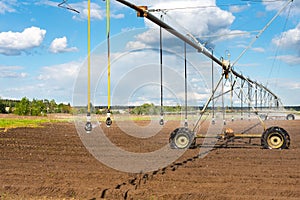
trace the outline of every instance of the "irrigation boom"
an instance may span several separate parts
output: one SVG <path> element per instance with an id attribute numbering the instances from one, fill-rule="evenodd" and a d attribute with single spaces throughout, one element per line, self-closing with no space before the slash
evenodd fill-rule
<path id="1" fill-rule="evenodd" d="M 163 28 L 175 36 L 179 38 L 205 55 L 221 66 L 223 65 L 222 61 L 217 58 L 218 57 L 213 56 L 209 50 L 202 44 L 199 42 L 194 41 L 196 40 L 191 40 L 191 39 L 175 30 L 174 28 L 157 18 L 156 16 L 149 12 L 145 6 L 138 6 L 131 3 L 125 0 L 115 0 L 137 11 L 138 12 L 138 16 L 145 17 L 154 23 Z"/>
<path id="2" fill-rule="evenodd" d="M 265 91 L 272 95 L 276 101 L 280 101 L 279 97 L 275 94 L 269 89 L 265 86 L 250 79 L 245 77 L 241 74 L 237 72 L 234 70 L 229 62 L 223 62 L 225 61 L 216 57 L 202 44 L 193 37 L 190 38 L 182 34 L 169 25 L 164 22 L 148 11 L 146 6 L 138 6 L 129 2 L 125 0 L 115 0 L 137 11 L 138 15 L 138 16 L 147 18 L 148 19 L 159 26 L 163 28 L 175 36 L 179 38 L 206 56 L 211 59 L 216 63 L 223 68 L 225 76 L 226 75 L 231 72 L 234 76 L 235 76 L 248 82 L 254 86 L 257 87 L 261 88 Z M 259 33 L 251 42 L 248 47 L 244 50 L 238 58 L 233 64 L 237 64 L 236 63 L 254 43 L 260 36 L 271 24 L 284 10 L 293 0 L 288 0 L 284 5 L 282 9 L 279 10 L 276 14 Z M 275 103 L 278 105 L 280 104 Z"/>
<path id="3" fill-rule="evenodd" d="M 188 148 L 192 145 L 196 145 L 196 138 L 210 138 L 221 139 L 231 141 L 235 138 L 260 138 L 262 147 L 272 149 L 285 149 L 289 147 L 290 143 L 290 138 L 288 132 L 281 127 L 275 126 L 267 128 L 264 122 L 268 117 L 263 117 L 263 107 L 270 109 L 274 107 L 278 110 L 282 104 L 278 96 L 265 86 L 235 71 L 233 67 L 245 53 L 256 41 L 262 34 L 284 10 L 294 0 L 287 0 L 281 9 L 274 16 L 259 32 L 246 48 L 241 53 L 232 65 L 229 60 L 219 59 L 200 42 L 191 34 L 184 35 L 151 13 L 146 6 L 138 6 L 125 0 L 115 0 L 137 11 L 137 17 L 145 17 L 160 27 L 160 43 L 161 71 L 162 73 L 162 51 L 161 30 L 162 28 L 178 38 L 185 42 L 185 63 L 186 61 L 186 43 L 212 60 L 212 90 L 211 94 L 200 112 L 200 116 L 197 122 L 193 126 L 193 130 L 190 130 L 187 121 L 187 111 L 186 62 L 185 65 L 185 106 L 186 110 L 185 117 L 185 123 L 184 127 L 177 128 L 170 134 L 169 141 L 171 148 L 184 149 Z M 243 106 L 246 101 L 248 105 L 248 116 L 250 121 L 251 108 L 259 120 L 265 130 L 261 133 L 244 134 L 258 125 L 256 124 L 238 134 L 231 129 L 224 129 L 226 124 L 225 117 L 224 95 L 230 92 L 231 110 L 233 112 L 233 94 L 235 93 L 240 100 L 241 105 L 240 109 L 241 115 L 241 120 L 243 120 Z M 217 124 L 217 126 L 209 126 L 206 136 L 199 133 L 199 123 L 203 115 L 206 111 L 211 101 L 213 114 L 212 117 L 211 125 Z M 108 53 L 108 111 L 110 107 L 110 46 L 109 39 L 110 23 L 109 19 L 110 15 L 110 0 L 107 0 L 107 31 Z M 88 104 L 87 122 L 84 129 L 88 133 L 93 132 L 90 113 L 90 49 L 88 48 Z M 221 120 L 214 121 L 214 100 L 222 96 L 223 120 L 224 125 Z M 214 85 L 213 76 L 213 64 L 216 63 L 223 69 L 221 76 L 216 85 Z M 88 47 L 90 46 L 90 0 L 88 0 Z M 68 4 L 66 0 L 62 0 L 64 1 L 57 6 L 79 13 Z M 163 116 L 162 91 L 162 77 L 161 80 L 161 121 Z M 227 80 L 230 80 L 230 89 L 224 92 L 224 86 Z M 111 125 L 110 112 L 108 112 L 106 124 L 108 128 Z M 286 120 L 295 119 L 294 114 L 287 114 Z M 216 92 L 220 85 L 223 91 L 218 95 Z M 260 113 L 259 115 L 258 102 L 260 102 Z M 164 124 L 162 120 L 160 125 Z M 234 120 L 232 114 L 232 122 Z M 226 79 L 225 83 L 222 81 Z"/>

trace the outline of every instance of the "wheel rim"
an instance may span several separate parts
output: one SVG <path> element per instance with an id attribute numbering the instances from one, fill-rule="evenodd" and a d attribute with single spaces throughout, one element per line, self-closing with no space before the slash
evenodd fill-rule
<path id="1" fill-rule="evenodd" d="M 177 147 L 182 149 L 187 147 L 189 143 L 189 139 L 187 135 L 181 134 L 179 135 L 175 138 L 175 143 Z"/>
<path id="2" fill-rule="evenodd" d="M 276 132 L 273 133 L 272 133 L 268 136 L 267 140 L 269 147 L 273 149 L 277 149 L 281 147 L 284 143 L 284 139 L 282 135 Z"/>

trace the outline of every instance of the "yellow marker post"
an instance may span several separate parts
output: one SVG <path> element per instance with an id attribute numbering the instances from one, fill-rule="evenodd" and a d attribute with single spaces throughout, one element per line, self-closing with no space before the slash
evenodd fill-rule
<path id="1" fill-rule="evenodd" d="M 110 73 L 111 71 L 110 66 L 111 68 L 110 57 L 110 0 L 106 0 L 106 13 L 107 23 L 106 21 L 107 29 L 107 45 L 108 53 L 107 51 L 108 57 L 107 71 L 108 73 L 108 92 L 107 90 L 108 96 L 108 105 L 107 109 L 108 109 L 107 113 L 107 117 L 106 122 L 107 127 L 110 127 L 112 123 L 110 109 L 111 105 L 111 98 L 110 94 L 111 86 Z"/>
<path id="2" fill-rule="evenodd" d="M 91 109 L 90 105 L 91 101 L 91 88 L 90 81 L 91 83 L 90 76 L 90 44 L 90 12 L 90 0 L 88 0 L 88 89 L 88 106 L 87 117 L 87 121 L 85 127 L 86 132 L 89 133 L 92 131 L 91 114 Z"/>

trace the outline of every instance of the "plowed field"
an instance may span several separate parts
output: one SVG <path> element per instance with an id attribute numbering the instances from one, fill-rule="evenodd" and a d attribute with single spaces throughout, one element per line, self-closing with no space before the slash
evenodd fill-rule
<path id="1" fill-rule="evenodd" d="M 118 171 L 110 168 L 101 163 L 90 154 L 83 145 L 77 133 L 73 123 L 49 123 L 40 128 L 16 128 L 0 133 L 0 199 L 150 199 L 223 199 L 296 199 L 300 199 L 300 120 L 292 121 L 279 121 L 275 123 L 287 130 L 291 137 L 291 145 L 289 149 L 283 150 L 271 150 L 261 149 L 259 139 L 252 140 L 250 144 L 239 141 L 232 142 L 226 147 L 215 147 L 205 158 L 198 158 L 199 149 L 189 149 L 178 160 L 166 167 L 156 171 L 138 174 L 131 174 Z M 129 149 L 138 152 L 143 145 L 122 134 L 117 127 L 112 129 L 110 137 L 112 141 L 120 140 L 125 143 L 136 144 Z M 174 129 L 173 123 L 166 124 L 170 130 Z M 167 139 L 170 134 L 166 134 L 159 137 Z"/>

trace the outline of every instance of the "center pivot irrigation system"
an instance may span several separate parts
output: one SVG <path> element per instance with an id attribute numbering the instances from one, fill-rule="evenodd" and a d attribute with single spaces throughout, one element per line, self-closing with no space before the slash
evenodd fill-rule
<path id="1" fill-rule="evenodd" d="M 187 123 L 187 95 L 185 98 L 185 103 L 186 111 L 184 127 L 176 128 L 170 135 L 169 140 L 171 147 L 181 149 L 189 148 L 191 144 L 195 144 L 197 138 L 203 138 L 212 137 L 217 139 L 252 138 L 260 138 L 262 147 L 272 149 L 284 149 L 289 147 L 290 143 L 290 137 L 287 131 L 282 128 L 277 126 L 267 127 L 265 121 L 270 116 L 272 111 L 280 113 L 285 113 L 281 99 L 264 85 L 250 79 L 235 71 L 233 67 L 240 59 L 252 46 L 261 35 L 286 8 L 294 0 L 288 0 L 283 6 L 266 25 L 258 33 L 244 50 L 232 64 L 229 59 L 230 55 L 227 59 L 214 57 L 213 51 L 209 51 L 204 44 L 200 42 L 190 34 L 184 35 L 166 23 L 160 18 L 151 13 L 158 10 L 151 10 L 146 6 L 138 6 L 125 0 L 115 0 L 133 9 L 137 12 L 137 16 L 146 18 L 160 27 L 160 66 L 162 71 L 162 48 L 161 33 L 162 29 L 167 31 L 184 42 L 185 52 L 185 90 L 187 89 L 186 84 L 186 46 L 189 45 L 207 57 L 212 60 L 212 70 L 214 62 L 222 68 L 222 72 L 218 82 L 214 85 L 212 72 L 212 92 L 200 112 L 200 116 L 192 129 L 189 129 Z M 254 133 L 250 134 L 238 133 L 234 133 L 231 129 L 227 129 L 222 133 L 209 136 L 205 135 L 199 133 L 200 122 L 205 113 L 211 108 L 212 112 L 212 125 L 214 124 L 215 116 L 215 109 L 214 101 L 227 94 L 230 94 L 231 106 L 233 110 L 233 104 L 232 100 L 234 95 L 240 100 L 240 106 L 241 120 L 243 120 L 243 114 L 248 113 L 249 119 L 251 114 L 257 117 L 263 129 L 263 133 Z M 106 126 L 110 127 L 112 123 L 110 116 L 110 26 L 110 0 L 106 0 L 107 13 L 107 31 L 108 63 L 107 67 L 108 73 L 108 101 Z M 90 0 L 88 0 L 88 103 L 87 122 L 85 128 L 87 132 L 92 132 L 92 126 L 90 116 L 90 26 Z M 77 12 L 79 12 L 74 9 L 65 0 L 58 6 Z M 160 126 L 164 124 L 163 118 L 162 99 L 162 73 L 161 74 L 161 118 L 159 122 Z M 287 114 L 286 119 L 290 120 L 296 117 L 292 114 Z M 224 90 L 226 84 L 230 84 L 229 89 Z M 217 93 L 220 87 L 222 88 L 221 92 Z M 224 103 L 223 101 L 223 115 L 224 117 Z M 226 124 L 225 117 L 222 123 Z M 246 109 L 242 109 L 245 105 Z M 235 119 L 232 116 L 232 121 Z"/>

